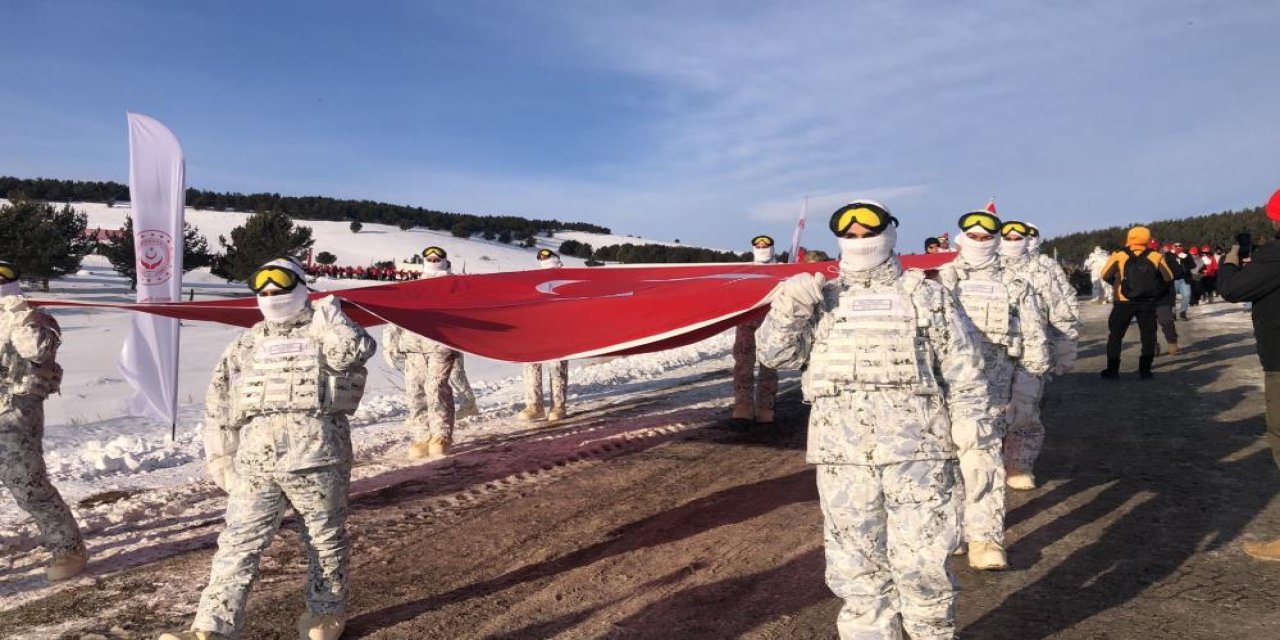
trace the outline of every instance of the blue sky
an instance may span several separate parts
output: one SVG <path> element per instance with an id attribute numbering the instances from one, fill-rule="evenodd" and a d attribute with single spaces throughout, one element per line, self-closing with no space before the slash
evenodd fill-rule
<path id="1" fill-rule="evenodd" d="M 785 244 L 803 195 L 812 196 L 808 245 L 831 249 L 825 219 L 838 204 L 856 196 L 880 197 L 900 216 L 903 248 L 913 250 L 924 236 L 951 229 L 958 215 L 996 195 L 1001 215 L 1037 222 L 1048 234 L 1258 205 L 1280 184 L 1280 46 L 1280 2 L 1111 1 L 818 2 L 530 0 L 526 2 L 6 2 L 0 50 L 0 174 L 125 181 L 127 174 L 126 110 L 145 112 L 168 124 L 185 145 L 190 186 L 219 190 L 367 198 L 472 213 L 504 213 L 597 222 L 621 232 L 743 250 L 756 233 L 771 233 Z"/>

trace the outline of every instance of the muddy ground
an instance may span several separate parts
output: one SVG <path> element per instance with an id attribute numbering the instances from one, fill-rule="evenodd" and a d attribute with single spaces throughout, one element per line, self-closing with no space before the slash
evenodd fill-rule
<path id="1" fill-rule="evenodd" d="M 806 412 L 792 381 L 784 386 L 777 430 L 738 431 L 721 422 L 726 410 L 683 410 L 681 394 L 718 385 L 729 396 L 728 373 L 684 380 L 677 388 L 594 408 L 557 428 L 517 434 L 440 462 L 355 498 L 350 526 L 354 542 L 348 638 L 833 638 L 838 603 L 824 586 L 820 514 L 812 469 L 802 463 Z M 1137 381 L 1135 333 L 1130 338 L 1123 381 L 1101 381 L 1104 309 L 1089 307 L 1080 365 L 1051 386 L 1044 409 L 1049 441 L 1038 469 L 1039 490 L 1009 495 L 1010 571 L 978 574 L 957 559 L 961 638 L 1237 638 L 1270 640 L 1280 636 L 1280 565 L 1255 562 L 1239 551 L 1240 539 L 1280 534 L 1280 475 L 1263 443 L 1261 377 L 1247 320 L 1230 305 L 1213 305 L 1180 324 L 1186 353 L 1158 359 L 1156 381 Z M 36 602 L 0 613 L 0 638 L 146 638 L 188 625 L 208 570 L 216 526 L 207 535 L 167 558 L 95 577 Z M 289 529 L 270 547 L 250 608 L 246 639 L 294 638 L 293 622 L 302 609 L 305 561 L 297 534 Z M 578 443 L 573 456 L 562 453 L 567 441 Z"/>

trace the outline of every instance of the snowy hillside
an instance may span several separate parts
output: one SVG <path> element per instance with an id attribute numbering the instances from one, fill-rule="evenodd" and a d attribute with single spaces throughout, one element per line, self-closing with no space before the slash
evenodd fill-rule
<path id="1" fill-rule="evenodd" d="M 223 496 L 203 477 L 203 454 L 199 430 L 208 378 L 217 358 L 239 329 L 210 323 L 184 322 L 180 366 L 180 421 L 176 440 L 169 440 L 169 426 L 121 415 L 123 400 L 132 392 L 114 365 L 130 323 L 130 313 L 84 309 L 59 309 L 52 311 L 65 332 L 59 360 L 66 371 L 62 394 L 46 401 L 46 458 L 53 479 L 89 534 L 90 551 L 99 557 L 102 545 L 110 547 L 109 556 L 134 549 L 138 530 L 149 527 L 158 536 L 157 523 L 171 519 L 212 525 L 219 517 Z M 456 267 L 479 273 L 535 268 L 535 250 L 476 240 L 457 239 L 447 234 L 369 224 L 357 235 L 342 222 L 304 222 L 315 230 L 316 249 L 334 252 L 345 265 L 411 256 L 432 243 L 447 248 Z M 726 371 L 731 365 L 731 333 L 698 344 L 664 353 L 571 364 L 570 409 L 588 411 L 629 392 L 670 386 L 691 376 Z M 405 412 L 398 375 L 378 355 L 369 363 L 370 379 L 366 397 L 353 421 L 358 477 L 380 485 L 379 475 L 418 464 L 401 458 L 410 439 L 401 426 Z M 483 415 L 460 422 L 457 437 L 463 448 L 479 440 L 541 428 L 515 421 L 512 416 L 522 405 L 519 365 L 468 357 L 465 363 Z M 0 500 L 0 564 L 0 592 L 9 607 L 43 592 L 30 589 L 44 555 L 25 553 L 38 548 L 32 521 L 7 498 Z M 132 298 L 127 285 L 101 256 L 88 256 L 77 274 L 51 282 L 51 292 L 32 297 L 124 301 Z M 242 285 L 229 284 L 200 270 L 185 275 L 183 285 L 199 298 L 249 295 Z M 188 219 L 214 242 L 244 220 L 246 214 L 188 211 Z M 90 204 L 72 205 L 88 213 L 91 227 L 119 228 L 129 210 Z M 710 410 L 729 403 L 722 390 L 698 397 Z M 613 242 L 610 237 L 573 233 L 572 238 L 601 245 Z M 547 246 L 558 246 L 562 239 L 539 238 Z M 582 261 L 566 257 L 565 264 L 578 265 Z M 379 339 L 382 328 L 371 331 Z"/>

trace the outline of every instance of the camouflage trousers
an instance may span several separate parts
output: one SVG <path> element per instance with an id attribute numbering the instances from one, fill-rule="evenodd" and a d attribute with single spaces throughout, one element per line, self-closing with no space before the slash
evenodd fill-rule
<path id="1" fill-rule="evenodd" d="M 531 407 L 540 411 L 544 409 L 543 363 L 525 363 L 523 370 L 523 374 L 525 385 L 525 405 L 527 409 Z M 548 363 L 550 370 L 549 374 L 551 398 L 551 406 L 564 408 L 566 404 L 568 377 L 568 361 L 563 360 L 552 363 Z"/>
<path id="2" fill-rule="evenodd" d="M 342 614 L 345 609 L 348 572 L 349 544 L 345 526 L 348 510 L 350 466 L 343 464 L 301 472 L 254 473 L 230 478 L 225 529 L 219 536 L 208 586 L 204 589 L 192 628 L 238 638 L 244 625 L 247 599 L 258 576 L 260 557 L 275 537 L 288 505 L 294 509 L 308 558 L 307 609 L 314 614 Z"/>
<path id="3" fill-rule="evenodd" d="M 755 322 L 737 326 L 733 351 L 734 361 L 733 377 L 734 393 L 734 418 L 757 418 L 771 416 L 774 410 L 778 381 L 778 375 L 775 369 L 761 365 L 756 376 L 757 363 L 755 333 L 760 323 Z"/>
<path id="4" fill-rule="evenodd" d="M 947 564 L 950 553 L 960 542 L 958 503 L 954 496 L 956 472 L 954 460 L 917 460 L 880 466 L 820 465 L 817 469 L 818 486 L 825 523 L 826 584 L 845 602 L 836 622 L 841 640 L 899 640 L 904 628 L 913 640 L 953 639 L 957 586 Z"/>
<path id="5" fill-rule="evenodd" d="M 406 353 L 404 366 L 406 399 L 409 411 L 406 423 L 415 440 L 422 441 L 438 435 L 452 441 L 455 419 L 454 395 L 450 384 L 451 375 L 458 353 L 450 351 L 442 353 Z"/>
<path id="6" fill-rule="evenodd" d="M 455 409 L 459 412 L 466 408 L 476 409 L 476 397 L 467 377 L 463 355 L 458 353 L 449 379 L 455 401 Z"/>
<path id="7" fill-rule="evenodd" d="M 12 494 L 17 505 L 32 517 L 40 533 L 44 546 L 52 553 L 56 555 L 83 548 L 82 535 L 70 510 L 48 477 L 43 454 L 44 417 L 42 399 L 16 395 L 0 403 L 4 408 L 0 410 L 0 484 Z"/>
<path id="8" fill-rule="evenodd" d="M 957 488 L 958 500 L 962 506 L 963 540 L 971 542 L 988 542 L 1003 546 L 1003 538 L 1006 509 L 1004 488 L 1006 477 L 1001 451 L 998 445 L 994 449 L 969 451 L 960 457 L 958 467 L 959 472 Z M 1003 438 L 1007 427 L 1006 414 L 1011 397 L 1015 365 L 1002 346 L 983 345 L 984 368 L 990 401 L 988 415 L 997 438 Z M 962 479 L 967 474 L 972 477 L 987 476 L 993 477 L 990 489 L 979 493 L 968 491 Z"/>
<path id="9" fill-rule="evenodd" d="M 1007 412 L 1008 428 L 1004 441 L 1004 465 L 1010 471 L 1031 472 L 1042 449 L 1045 437 L 1045 430 L 1041 420 L 1041 405 L 1044 393 L 1045 379 L 1031 374 L 1019 367 L 1015 373 L 1012 390 L 1012 398 Z"/>

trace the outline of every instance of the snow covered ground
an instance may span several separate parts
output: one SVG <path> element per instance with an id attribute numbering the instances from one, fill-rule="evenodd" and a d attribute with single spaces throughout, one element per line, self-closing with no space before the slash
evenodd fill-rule
<path id="1" fill-rule="evenodd" d="M 114 364 L 131 321 L 129 312 L 59 308 L 53 312 L 65 332 L 59 360 L 66 371 L 62 394 L 46 401 L 45 451 L 51 477 L 81 522 L 96 560 L 118 559 L 128 567 L 142 561 L 135 552 L 162 538 L 168 545 L 159 555 L 182 550 L 184 535 L 203 536 L 221 517 L 223 494 L 204 478 L 200 427 L 205 389 L 216 359 L 240 329 L 211 323 L 183 323 L 177 438 L 171 440 L 169 425 L 122 415 L 123 401 L 131 392 Z M 534 250 L 422 230 L 405 231 L 382 225 L 367 224 L 355 243 L 346 222 L 302 222 L 314 229 L 317 249 L 337 253 L 341 264 L 359 264 L 412 255 L 431 243 L 449 250 L 456 270 L 465 265 L 470 274 L 535 268 Z M 572 363 L 569 406 L 587 410 L 624 394 L 675 384 L 691 375 L 724 370 L 731 366 L 731 332 L 691 346 L 657 354 Z M 365 399 L 352 421 L 357 463 L 355 478 L 381 484 L 374 478 L 417 463 L 402 458 L 410 439 L 401 426 L 405 412 L 399 377 L 378 355 L 369 363 L 370 377 Z M 521 405 L 520 365 L 467 356 L 466 363 L 482 414 L 460 422 L 456 436 L 463 449 L 470 442 L 530 429 L 512 418 Z M 32 522 L 6 495 L 0 501 L 0 610 L 41 594 L 39 569 L 44 560 L 38 541 Z M 31 293 L 32 297 L 126 301 L 133 297 L 126 284 L 101 256 L 88 256 L 77 274 L 51 282 L 51 293 Z M 242 285 L 228 283 L 201 270 L 185 274 L 183 286 L 200 298 L 248 295 Z M 187 219 L 214 242 L 244 220 L 245 214 L 189 210 Z M 73 206 L 89 213 L 90 227 L 119 228 L 128 209 L 81 203 Z M 594 244 L 609 244 L 612 238 L 576 233 L 571 237 Z M 561 239 L 538 238 L 544 245 L 557 247 Z M 565 257 L 566 264 L 579 265 L 581 260 Z M 712 406 L 723 399 L 707 397 Z"/>

